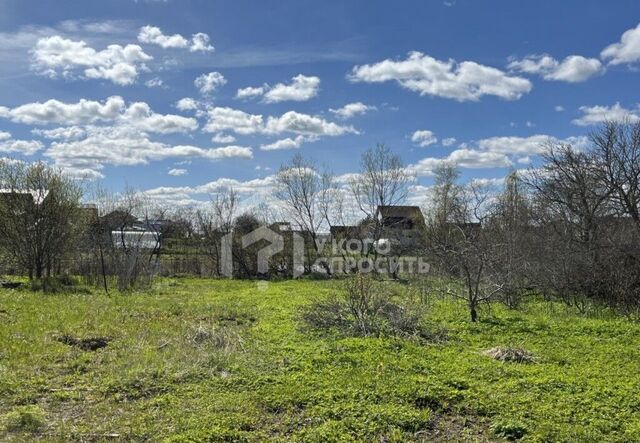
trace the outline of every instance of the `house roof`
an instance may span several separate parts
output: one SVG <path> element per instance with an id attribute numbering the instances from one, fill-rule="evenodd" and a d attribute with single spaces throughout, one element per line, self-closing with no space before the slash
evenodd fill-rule
<path id="1" fill-rule="evenodd" d="M 392 217 L 411 218 L 415 220 L 424 221 L 424 217 L 421 210 L 418 206 L 411 206 L 391 205 L 386 206 L 378 206 L 378 213 L 383 217 Z"/>

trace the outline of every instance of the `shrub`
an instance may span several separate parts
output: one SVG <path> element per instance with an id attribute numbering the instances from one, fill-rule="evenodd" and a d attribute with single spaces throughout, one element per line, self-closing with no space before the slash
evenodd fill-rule
<path id="1" fill-rule="evenodd" d="M 496 436 L 504 438 L 511 441 L 520 439 L 524 437 L 527 433 L 527 429 L 525 425 L 517 421 L 504 421 L 495 423 L 491 426 L 491 430 Z"/>
<path id="2" fill-rule="evenodd" d="M 5 426 L 7 431 L 37 432 L 45 426 L 45 418 L 42 409 L 36 405 L 18 406 L 4 416 Z"/>
<path id="3" fill-rule="evenodd" d="M 389 286 L 376 280 L 370 274 L 357 274 L 344 281 L 343 291 L 337 295 L 333 295 L 323 300 L 319 300 L 304 309 L 302 316 L 303 321 L 312 328 L 327 330 L 337 330 L 348 335 L 363 336 L 378 336 L 382 335 L 413 336 L 428 338 L 433 337 L 424 327 L 422 320 L 424 313 L 424 306 L 414 300 L 399 296 L 394 296 Z"/>
<path id="4" fill-rule="evenodd" d="M 483 354 L 492 358 L 496 360 L 508 362 L 525 363 L 535 363 L 537 359 L 535 356 L 525 349 L 523 348 L 495 347 L 483 352 Z"/>

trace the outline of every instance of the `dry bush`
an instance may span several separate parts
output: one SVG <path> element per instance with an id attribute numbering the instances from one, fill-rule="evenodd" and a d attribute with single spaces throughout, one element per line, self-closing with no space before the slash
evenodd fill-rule
<path id="1" fill-rule="evenodd" d="M 347 335 L 364 336 L 375 336 L 388 335 L 432 339 L 436 336 L 426 329 L 422 321 L 425 313 L 424 305 L 413 299 L 393 294 L 389 285 L 378 281 L 372 276 L 368 274 L 357 274 L 345 280 L 343 291 L 322 300 L 317 301 L 306 307 L 302 313 L 302 319 L 311 328 L 323 330 L 336 330 Z"/>
<path id="2" fill-rule="evenodd" d="M 537 357 L 525 349 L 520 347 L 495 347 L 483 352 L 483 355 L 485 355 L 499 361 L 521 363 L 533 363 L 537 362 Z"/>

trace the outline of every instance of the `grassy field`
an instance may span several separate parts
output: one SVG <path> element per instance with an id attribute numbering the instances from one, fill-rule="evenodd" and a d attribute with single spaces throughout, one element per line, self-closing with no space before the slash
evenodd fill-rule
<path id="1" fill-rule="evenodd" d="M 339 283 L 326 281 L 251 282 L 165 278 L 148 291 L 108 297 L 103 294 L 51 294 L 4 290 L 0 294 L 0 439 L 10 441 L 142 441 L 354 441 L 377 442 L 408 441 L 497 441 L 520 438 L 524 441 L 640 441 L 640 325 L 620 318 L 579 316 L 556 304 L 532 303 L 515 312 L 497 305 L 482 310 L 480 323 L 470 324 L 464 306 L 449 300 L 429 299 L 425 325 L 447 338 L 435 341 L 387 337 L 354 337 L 303 329 L 299 313 L 301 306 L 340 290 Z M 496 346 L 524 347 L 538 358 L 534 363 L 501 363 L 482 353 Z"/>

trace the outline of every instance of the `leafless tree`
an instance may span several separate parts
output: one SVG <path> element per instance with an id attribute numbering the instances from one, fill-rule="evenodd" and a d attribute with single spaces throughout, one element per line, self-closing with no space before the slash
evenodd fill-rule
<path id="1" fill-rule="evenodd" d="M 435 184 L 432 197 L 432 205 L 441 210 L 427 220 L 427 252 L 445 274 L 461 281 L 463 286 L 459 286 L 455 280 L 447 289 L 448 294 L 465 301 L 469 310 L 471 321 L 475 322 L 478 318 L 478 309 L 481 304 L 489 301 L 503 289 L 498 266 L 501 262 L 502 245 L 498 244 L 485 227 L 486 222 L 491 213 L 491 191 L 487 186 L 472 182 L 464 186 L 457 184 L 458 175 L 450 164 L 436 170 Z"/>
<path id="2" fill-rule="evenodd" d="M 306 243 L 311 243 L 311 247 L 305 243 L 305 249 L 307 253 L 307 271 L 311 271 L 311 266 L 323 253 L 324 243 L 319 241 L 319 233 L 321 228 L 326 220 L 328 199 L 332 180 L 329 173 L 320 173 L 313 162 L 304 158 L 300 154 L 296 154 L 289 163 L 282 165 L 277 175 L 277 186 L 276 195 L 286 208 L 286 212 L 301 231 Z M 327 272 L 331 272 L 328 264 L 323 260 L 324 267 Z"/>
<path id="3" fill-rule="evenodd" d="M 620 123 L 621 122 L 608 121 L 600 129 L 590 133 L 590 139 L 593 147 L 593 151 L 598 167 L 599 177 L 610 192 L 619 214 L 625 214 L 631 218 L 640 232 L 640 122 L 633 123 L 629 121 Z"/>
<path id="4" fill-rule="evenodd" d="M 197 222 L 201 237 L 202 243 L 201 245 L 204 255 L 208 257 L 212 268 L 217 276 L 220 276 L 221 246 L 222 237 L 232 232 L 234 221 L 237 215 L 239 203 L 239 197 L 237 192 L 232 188 L 224 188 L 214 195 L 211 199 L 210 206 L 199 209 L 196 213 Z"/>
<path id="5" fill-rule="evenodd" d="M 390 148 L 381 143 L 363 153 L 361 160 L 359 173 L 351 180 L 350 185 L 353 196 L 359 208 L 367 220 L 373 222 L 371 235 L 374 245 L 381 240 L 383 233 L 383 228 L 377 209 L 383 206 L 401 205 L 406 199 L 411 176 L 407 171 L 399 155 L 393 153 Z"/>

